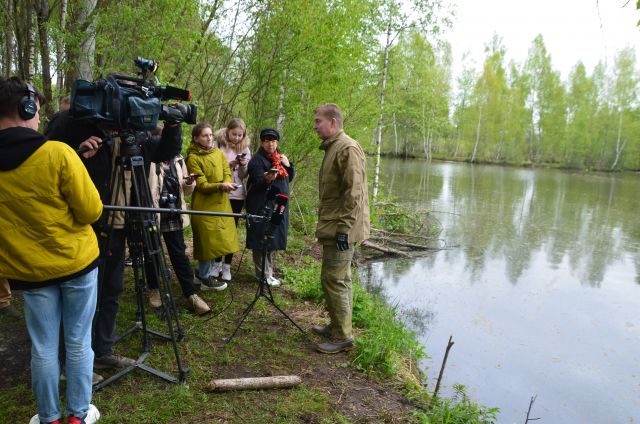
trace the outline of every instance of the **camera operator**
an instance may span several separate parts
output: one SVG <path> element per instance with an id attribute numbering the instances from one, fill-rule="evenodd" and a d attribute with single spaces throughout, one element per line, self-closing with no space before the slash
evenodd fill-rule
<path id="1" fill-rule="evenodd" d="M 97 291 L 98 242 L 90 225 L 100 218 L 103 209 L 99 194 L 77 154 L 67 146 L 57 141 L 49 141 L 37 132 L 41 95 L 31 86 L 14 77 L 0 81 L 0 247 L 0 276 L 8 279 L 12 288 L 24 290 L 25 320 L 32 344 L 31 353 L 32 388 L 39 412 L 30 420 L 30 424 L 47 423 L 60 423 L 59 386 L 60 371 L 58 353 L 61 324 L 66 352 L 66 410 L 69 422 L 93 423 L 101 417 L 96 407 L 90 404 L 92 393 L 92 365 L 94 354 L 91 348 L 91 324 L 95 311 Z"/>
<path id="2" fill-rule="evenodd" d="M 123 290 L 124 279 L 125 229 L 124 212 L 115 212 L 109 239 L 108 251 L 100 253 L 105 262 L 100 264 L 103 269 L 103 278 L 94 327 L 93 348 L 96 356 L 94 364 L 96 368 L 119 368 L 134 365 L 135 360 L 118 355 L 113 352 L 113 345 L 115 341 L 116 317 L 119 308 L 118 299 Z M 109 185 L 113 174 L 117 168 L 113 165 L 120 154 L 121 141 L 118 137 L 114 139 L 113 144 L 103 143 L 104 132 L 91 120 L 72 119 L 68 110 L 60 114 L 58 118 L 47 130 L 46 134 L 49 138 L 61 140 L 75 149 L 83 147 L 89 149 L 82 154 L 83 161 L 104 203 L 114 205 L 125 205 L 125 199 L 130 193 L 130 181 L 125 174 L 127 194 L 116 188 L 122 184 L 116 174 L 114 179 L 115 183 L 109 194 Z M 157 163 L 171 159 L 181 151 L 182 137 L 181 125 L 169 122 L 163 129 L 161 137 L 155 139 L 147 134 L 143 134 L 144 140 L 141 144 L 141 155 L 144 159 L 147 175 L 151 161 Z M 105 212 L 100 221 L 100 225 L 95 225 L 94 229 L 99 236 L 104 237 L 109 233 L 104 227 L 109 221 Z M 120 193 L 118 199 L 114 199 L 116 191 Z"/>

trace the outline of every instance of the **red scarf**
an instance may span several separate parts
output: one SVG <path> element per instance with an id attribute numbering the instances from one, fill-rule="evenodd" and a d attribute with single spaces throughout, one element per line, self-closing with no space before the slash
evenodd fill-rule
<path id="1" fill-rule="evenodd" d="M 288 177 L 289 175 L 287 171 L 282 164 L 281 158 L 281 154 L 276 150 L 271 154 L 267 154 L 267 158 L 271 161 L 271 167 L 278 170 L 276 178 L 283 179 Z"/>

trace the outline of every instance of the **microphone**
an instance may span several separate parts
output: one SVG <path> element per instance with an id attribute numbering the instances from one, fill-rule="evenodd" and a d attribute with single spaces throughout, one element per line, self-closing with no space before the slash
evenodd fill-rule
<path id="1" fill-rule="evenodd" d="M 277 194 L 275 198 L 275 202 L 274 209 L 271 216 L 271 224 L 278 225 L 282 222 L 288 201 L 288 196 L 281 194 Z"/>

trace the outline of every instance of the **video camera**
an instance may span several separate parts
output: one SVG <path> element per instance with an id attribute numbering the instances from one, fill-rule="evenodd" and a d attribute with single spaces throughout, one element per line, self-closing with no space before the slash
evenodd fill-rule
<path id="1" fill-rule="evenodd" d="M 162 101 L 172 100 L 185 101 L 191 100 L 191 91 L 169 86 L 160 86 L 155 75 L 158 66 L 157 62 L 140 57 L 134 60 L 136 66 L 140 69 L 138 73 L 141 77 L 132 77 L 119 74 L 110 74 L 105 78 L 101 78 L 93 82 L 80 79 L 74 81 L 72 89 L 70 115 L 77 119 L 90 119 L 113 129 L 128 131 L 146 131 L 155 129 L 159 119 L 171 124 L 183 122 L 195 125 L 197 117 L 197 105 L 177 103 L 162 105 Z M 152 76 L 155 81 L 151 81 Z"/>

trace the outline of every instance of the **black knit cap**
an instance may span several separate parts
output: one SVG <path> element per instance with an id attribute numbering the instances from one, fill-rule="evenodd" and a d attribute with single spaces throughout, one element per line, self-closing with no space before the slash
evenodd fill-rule
<path id="1" fill-rule="evenodd" d="M 270 128 L 266 128 L 261 130 L 260 135 L 260 140 L 278 140 L 280 139 L 280 135 L 278 131 L 274 129 Z"/>

